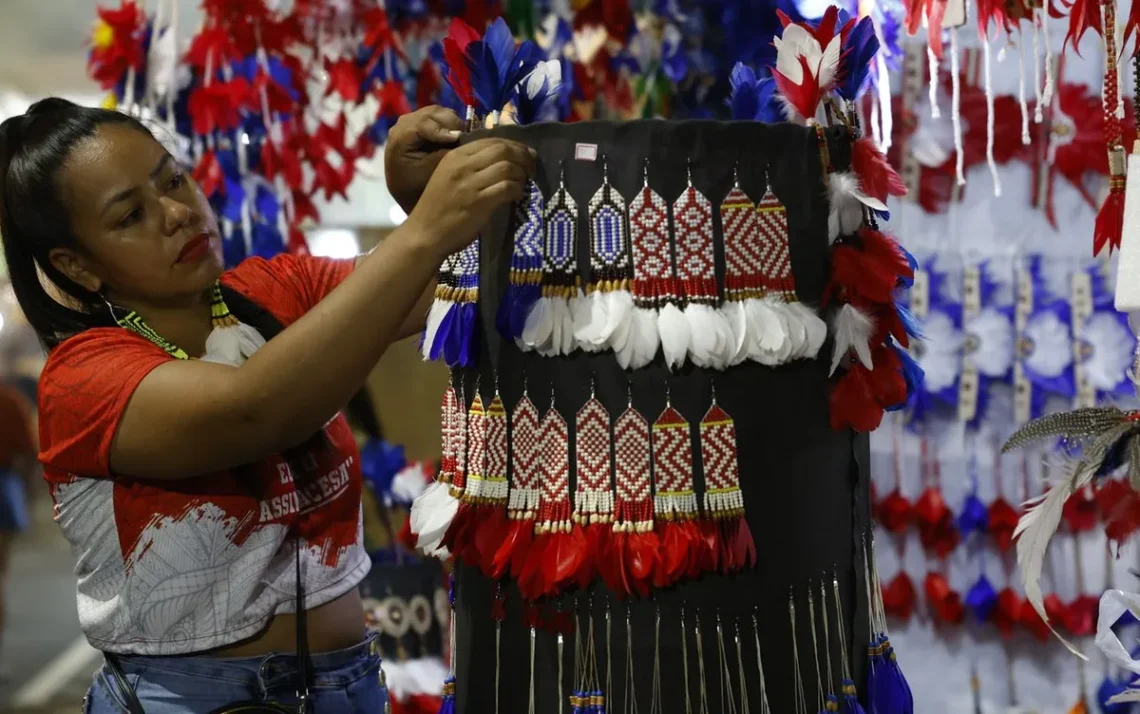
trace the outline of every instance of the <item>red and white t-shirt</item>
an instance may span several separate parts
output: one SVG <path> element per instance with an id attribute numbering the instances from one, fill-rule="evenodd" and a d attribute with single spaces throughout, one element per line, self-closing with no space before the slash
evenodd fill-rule
<path id="1" fill-rule="evenodd" d="M 274 614 L 294 611 L 296 571 L 290 526 L 297 522 L 302 540 L 302 573 L 308 608 L 327 603 L 357 586 L 371 565 L 362 543 L 361 480 L 358 449 L 342 414 L 325 425 L 326 441 L 292 461 L 305 472 L 297 475 L 278 454 L 246 466 L 174 481 L 116 478 L 109 470 L 110 448 L 118 423 L 135 388 L 153 368 L 173 358 L 147 340 L 123 328 L 98 328 L 66 340 L 51 352 L 41 375 L 39 391 L 40 459 L 55 502 L 55 516 L 77 559 L 79 620 L 92 646 L 118 654 L 173 655 L 204 651 L 233 644 L 258 633 Z M 251 258 L 223 276 L 223 282 L 273 314 L 284 325 L 290 325 L 336 287 L 350 272 L 354 262 L 282 255 L 269 261 Z"/>

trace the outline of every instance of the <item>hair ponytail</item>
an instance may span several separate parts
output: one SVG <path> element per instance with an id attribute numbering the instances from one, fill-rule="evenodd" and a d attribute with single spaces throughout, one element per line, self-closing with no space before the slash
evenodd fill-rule
<path id="1" fill-rule="evenodd" d="M 50 260 L 51 251 L 60 247 L 78 249 L 78 243 L 69 221 L 69 214 L 58 183 L 58 174 L 70 154 L 79 143 L 92 137 L 103 124 L 128 125 L 150 135 L 146 127 L 132 117 L 115 111 L 80 106 L 66 100 L 52 97 L 36 102 L 22 115 L 9 118 L 0 125 L 0 232 L 10 280 L 20 306 L 46 348 L 50 350 L 65 339 L 93 327 L 115 324 L 100 296 L 76 283 L 53 266 Z M 64 294 L 53 295 L 55 288 Z"/>

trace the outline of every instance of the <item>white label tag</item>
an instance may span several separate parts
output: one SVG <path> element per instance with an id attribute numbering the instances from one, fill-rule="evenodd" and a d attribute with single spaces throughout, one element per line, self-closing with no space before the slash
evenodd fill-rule
<path id="1" fill-rule="evenodd" d="M 575 145 L 575 159 L 581 161 L 586 161 L 593 162 L 597 160 L 598 150 L 598 146 L 595 144 L 586 144 L 580 143 Z"/>

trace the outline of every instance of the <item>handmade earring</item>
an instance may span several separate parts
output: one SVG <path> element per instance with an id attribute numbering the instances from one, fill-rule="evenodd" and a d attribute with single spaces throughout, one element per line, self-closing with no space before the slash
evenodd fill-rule
<path id="1" fill-rule="evenodd" d="M 609 182 L 607 159 L 603 156 L 603 183 L 588 204 L 591 273 L 581 311 L 574 315 L 574 333 L 577 346 L 585 351 L 591 352 L 608 347 L 618 351 L 629 339 L 633 306 L 629 285 L 631 275 L 625 207 L 625 201 Z"/>

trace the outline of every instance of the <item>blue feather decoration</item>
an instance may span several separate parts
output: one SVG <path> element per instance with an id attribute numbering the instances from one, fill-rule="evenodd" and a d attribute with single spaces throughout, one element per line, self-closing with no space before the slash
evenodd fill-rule
<path id="1" fill-rule="evenodd" d="M 527 317 L 534 305 L 541 296 L 541 284 L 543 263 L 544 239 L 543 222 L 544 198 L 536 183 L 532 181 L 527 184 L 528 200 L 515 203 L 512 215 L 513 252 L 511 259 L 508 285 L 496 317 L 496 326 L 501 336 L 509 342 L 521 337 Z"/>
<path id="2" fill-rule="evenodd" d="M 973 491 L 966 499 L 962 510 L 957 520 L 958 528 L 964 539 L 972 533 L 984 534 L 988 526 L 988 508 Z"/>
<path id="3" fill-rule="evenodd" d="M 481 114 L 499 113 L 513 98 L 520 82 L 531 73 L 543 58 L 541 50 L 532 42 L 525 41 L 516 48 L 515 41 L 505 21 L 498 17 L 488 29 L 484 37 L 468 46 L 467 57 L 472 87 Z"/>
<path id="4" fill-rule="evenodd" d="M 871 17 L 867 16 L 858 21 L 848 34 L 841 48 L 841 54 L 839 74 L 841 78 L 835 90 L 843 99 L 853 102 L 865 88 L 870 70 L 880 46 Z"/>
<path id="5" fill-rule="evenodd" d="M 997 604 L 998 595 L 996 590 L 983 574 L 967 593 L 965 600 L 965 604 L 979 623 L 984 623 L 989 620 Z"/>
<path id="6" fill-rule="evenodd" d="M 734 67 L 730 76 L 731 94 L 728 102 L 733 120 L 776 122 L 784 121 L 785 118 L 776 100 L 775 83 L 771 76 L 759 77 L 748 65 L 738 62 Z"/>
<path id="7" fill-rule="evenodd" d="M 542 120 L 557 120 L 557 109 L 555 102 L 561 93 L 562 65 L 559 60 L 549 60 L 537 64 L 534 70 L 519 82 L 515 98 L 516 122 L 523 125 Z"/>

